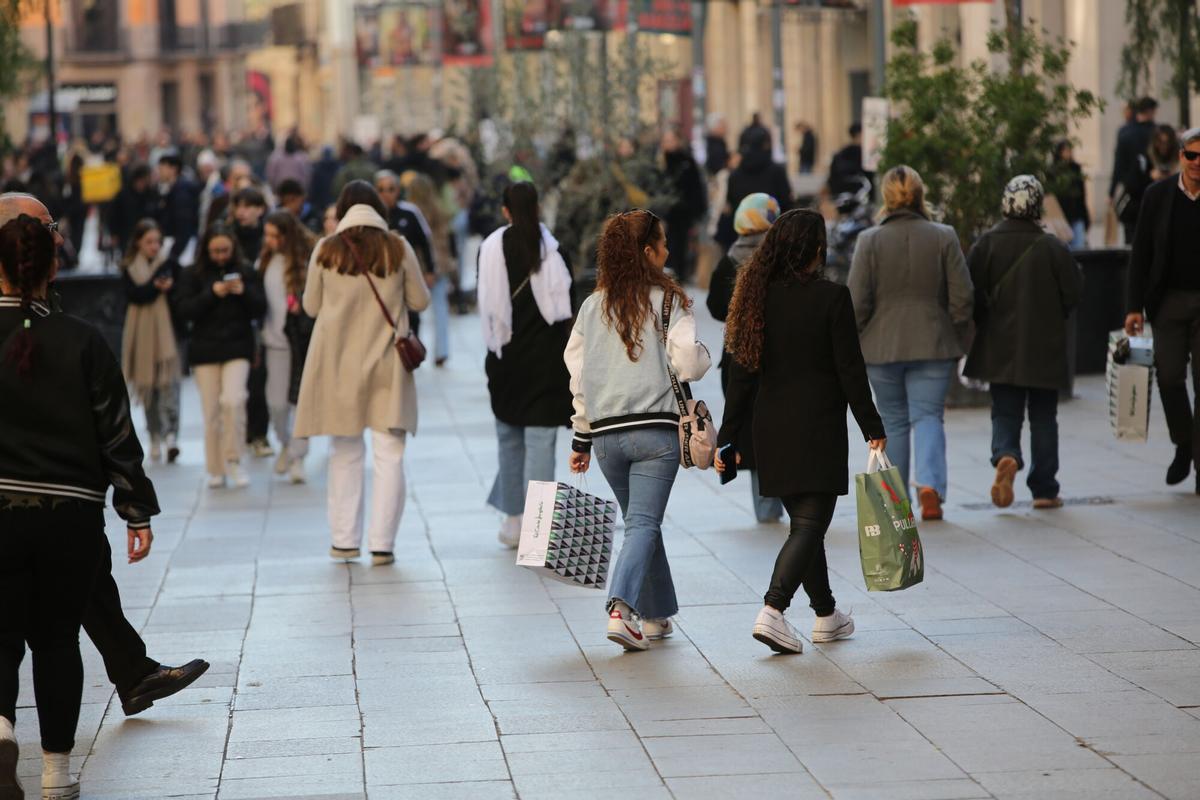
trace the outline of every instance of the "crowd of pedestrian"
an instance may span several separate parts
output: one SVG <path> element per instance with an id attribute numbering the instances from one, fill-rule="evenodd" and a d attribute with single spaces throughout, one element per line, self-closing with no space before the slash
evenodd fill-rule
<path id="1" fill-rule="evenodd" d="M 750 634 L 777 653 L 801 653 L 802 637 L 784 615 L 802 587 L 814 613 L 810 642 L 850 637 L 855 620 L 834 601 L 823 540 L 849 480 L 848 411 L 868 448 L 895 463 L 927 522 L 944 518 L 949 481 L 944 424 L 947 391 L 959 374 L 990 386 L 992 501 L 1000 509 L 1013 504 L 1026 416 L 1032 433 L 1027 483 L 1036 510 L 1060 508 L 1057 401 L 1070 384 L 1067 317 L 1081 300 L 1082 276 L 1064 239 L 1046 230 L 1047 192 L 1038 176 L 1015 175 L 995 198 L 999 222 L 967 246 L 930 210 L 918 171 L 897 165 L 877 179 L 883 202 L 877 224 L 860 234 L 844 285 L 827 279 L 828 222 L 819 211 L 795 207 L 787 171 L 773 160 L 771 133 L 755 119 L 729 153 L 720 120 L 714 120 L 703 167 L 674 131 L 664 132 L 653 168 L 637 158 L 639 143 L 625 140 L 603 179 L 616 188 L 594 246 L 595 288 L 585 299 L 529 173 L 518 164 L 482 181 L 466 144 L 443 136 L 397 137 L 386 155 L 346 142 L 338 158 L 326 147 L 316 160 L 294 132 L 278 146 L 251 136 L 249 152 L 222 151 L 214 142 L 189 150 L 162 138 L 140 162 L 126 161 L 123 188 L 101 212 L 129 302 L 119 360 L 92 327 L 58 310 L 52 287 L 66 242 L 52 208 L 11 181 L 0 205 L 0 419 L 13 420 L 0 444 L 0 788 L 15 786 L 17 670 L 29 644 L 43 745 L 43 796 L 59 800 L 80 794 L 69 760 L 82 692 L 79 627 L 95 641 L 128 715 L 184 688 L 208 668 L 201 659 L 173 668 L 153 662 L 121 611 L 101 510 L 111 485 L 114 507 L 128 527 L 128 559 L 140 562 L 150 551 L 157 498 L 142 463 L 179 460 L 180 383 L 190 370 L 203 408 L 206 483 L 213 492 L 249 484 L 244 458 L 276 456 L 275 473 L 301 484 L 309 438 L 330 437 L 327 508 L 333 560 L 358 560 L 365 540 L 373 567 L 391 564 L 406 498 L 405 451 L 418 426 L 419 314 L 433 308 L 433 364 L 448 360 L 451 304 L 464 272 L 477 273 L 476 295 L 499 458 L 488 503 L 501 513 L 499 541 L 519 546 L 525 486 L 554 479 L 559 429 L 571 429 L 569 469 L 585 473 L 595 458 L 621 510 L 625 537 L 607 586 L 607 637 L 626 651 L 642 651 L 671 634 L 679 605 L 663 534 L 665 511 L 680 468 L 696 464 L 680 422 L 687 387 L 713 366 L 687 292 L 697 226 L 708 213 L 726 250 L 713 275 L 707 309 L 726 326 L 719 368 L 726 400 L 714 464 L 723 477 L 750 470 L 756 519 L 771 524 L 786 512 L 790 523 Z M 1121 134 L 1113 196 L 1122 221 L 1135 203 L 1126 330 L 1154 324 L 1159 386 L 1175 453 L 1166 482 L 1181 483 L 1200 459 L 1200 398 L 1194 409 L 1186 385 L 1187 365 L 1200 363 L 1200 278 L 1190 258 L 1200 193 L 1200 128 L 1173 138 L 1154 126 L 1151 100 Z M 1077 246 L 1089 223 L 1079 167 L 1067 145 L 1046 161 Z M 862 170 L 861 143 L 854 139 L 834 156 L 830 181 L 877 180 Z M 150 452 L 144 453 L 132 421 L 131 399 L 144 405 Z M 53 196 L 73 236 L 80 209 Z M 77 154 L 67 161 L 68 185 L 83 167 Z M 486 234 L 473 257 L 466 244 L 471 232 Z M 367 513 L 367 437 L 373 462 Z"/>

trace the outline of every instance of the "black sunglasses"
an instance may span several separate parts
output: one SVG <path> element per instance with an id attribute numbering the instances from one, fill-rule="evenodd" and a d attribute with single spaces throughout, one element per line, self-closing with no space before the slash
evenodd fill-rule
<path id="1" fill-rule="evenodd" d="M 655 228 L 656 223 L 661 225 L 662 221 L 655 213 L 647 209 L 639 208 L 635 208 L 621 214 L 622 217 L 634 214 L 644 214 L 648 216 L 649 220 L 645 230 L 639 239 L 638 246 L 641 247 L 649 245 L 651 235 Z"/>
<path id="2" fill-rule="evenodd" d="M 1181 156 L 1185 159 L 1190 162 L 1200 158 L 1200 151 L 1195 151 L 1181 150 Z"/>

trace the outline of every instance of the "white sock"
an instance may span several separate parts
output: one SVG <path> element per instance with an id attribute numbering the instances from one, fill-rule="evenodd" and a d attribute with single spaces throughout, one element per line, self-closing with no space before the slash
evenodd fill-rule
<path id="1" fill-rule="evenodd" d="M 70 753 L 52 753 L 43 751 L 43 768 L 42 781 L 43 787 L 61 787 L 70 785 L 74 780 L 70 773 Z"/>
<path id="2" fill-rule="evenodd" d="M 0 715 L 0 739 L 10 739 L 15 740 L 15 735 L 13 722 L 6 717 Z"/>
<path id="3" fill-rule="evenodd" d="M 624 619 L 628 620 L 632 618 L 633 613 L 631 607 L 623 601 L 618 600 L 614 602 L 613 609 L 619 611 Z"/>

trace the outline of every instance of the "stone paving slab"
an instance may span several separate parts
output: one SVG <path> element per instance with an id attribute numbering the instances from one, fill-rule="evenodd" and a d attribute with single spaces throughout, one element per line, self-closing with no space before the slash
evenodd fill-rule
<path id="1" fill-rule="evenodd" d="M 134 718 L 124 718 L 90 642 L 83 643 L 87 676 L 74 763 L 83 770 L 84 798 L 300 798 L 393 800 L 810 798 L 914 800 L 1200 798 L 1200 499 L 1160 482 L 1171 451 L 1157 413 L 1148 444 L 1117 443 L 1109 434 L 1103 381 L 1084 376 L 1061 413 L 1064 510 L 1037 514 L 1025 504 L 1001 512 L 988 507 L 990 430 L 986 409 L 947 412 L 951 486 L 945 523 L 920 525 L 928 563 L 925 583 L 892 595 L 865 592 L 859 567 L 852 498 L 840 499 L 827 541 L 832 584 L 841 606 L 855 609 L 857 635 L 789 658 L 772 655 L 748 635 L 786 525 L 755 525 L 745 480 L 721 488 L 712 473 L 681 472 L 668 509 L 665 537 L 681 605 L 675 636 L 644 653 L 625 654 L 604 638 L 603 593 L 545 580 L 518 567 L 494 539 L 499 517 L 484 505 L 497 463 L 494 428 L 486 396 L 476 318 L 454 319 L 452 361 L 418 373 L 422 426 L 408 447 L 409 501 L 391 568 L 329 562 L 325 512 L 325 442 L 315 441 L 304 487 L 271 476 L 269 460 L 250 463 L 250 489 L 212 493 L 203 488 L 202 435 L 194 386 L 184 386 L 182 463 L 150 468 L 164 506 L 151 559 L 114 568 L 130 620 L 143 631 L 152 656 L 173 663 L 204 655 L 214 666 L 194 687 Z M 28 662 L 22 670 L 19 772 L 37 789 L 38 739 Z M 694 388 L 719 415 L 722 405 L 716 371 Z M 812 622 L 802 596 L 789 614 L 803 635 Z M 716 346 L 720 329 L 700 311 L 701 336 Z M 587 479 L 588 490 L 610 496 L 598 470 Z M 560 435 L 559 479 L 566 480 L 567 435 Z M 110 514 L 113 548 L 123 547 L 123 530 Z M 850 467 L 857 471 L 866 454 L 854 450 Z"/>

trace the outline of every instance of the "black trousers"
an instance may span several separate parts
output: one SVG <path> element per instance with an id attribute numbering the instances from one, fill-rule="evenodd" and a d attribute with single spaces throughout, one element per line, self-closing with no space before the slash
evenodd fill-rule
<path id="1" fill-rule="evenodd" d="M 266 439 L 268 432 L 270 419 L 265 393 L 267 374 L 266 369 L 265 348 L 260 347 L 253 362 L 248 376 L 247 385 L 248 392 L 247 409 L 246 443 Z"/>
<path id="2" fill-rule="evenodd" d="M 1060 485 L 1057 479 L 1059 459 L 1057 412 L 1059 393 L 1056 389 L 1034 388 L 994 383 L 990 385 L 992 432 L 992 465 L 996 466 L 1003 457 L 1010 456 L 1016 460 L 1020 469 L 1026 466 L 1021 451 L 1021 433 L 1027 409 L 1030 427 L 1031 457 L 1027 485 L 1035 499 L 1051 499 L 1059 496 Z"/>
<path id="3" fill-rule="evenodd" d="M 836 506 L 837 496 L 833 494 L 809 493 L 781 498 L 790 520 L 790 533 L 777 558 L 769 589 L 764 598 L 764 603 L 780 611 L 786 611 L 801 584 L 810 600 L 810 605 L 818 616 L 826 616 L 835 610 L 835 601 L 830 587 L 824 540 Z"/>
<path id="4" fill-rule="evenodd" d="M 1200 395 L 1195 394 L 1200 382 L 1200 292 L 1168 291 L 1152 322 L 1156 372 L 1166 422 L 1172 443 L 1178 447 L 1190 448 L 1195 463 L 1200 468 Z M 1189 398 L 1187 383 L 1189 360 L 1193 382 L 1193 398 Z"/>
<path id="5" fill-rule="evenodd" d="M 103 542 L 102 558 L 88 605 L 81 623 L 84 630 L 102 656 L 108 678 L 122 696 L 126 694 L 144 678 L 159 667 L 159 663 L 147 657 L 146 644 L 124 615 L 118 588 L 112 573 L 112 552 L 106 537 Z"/>
<path id="6" fill-rule="evenodd" d="M 43 750 L 59 754 L 73 749 L 83 690 L 83 667 L 79 647 L 79 629 L 105 547 L 103 506 L 75 501 L 31 501 L 38 507 L 14 507 L 11 503 L 0 512 L 0 714 L 15 723 L 20 667 L 27 643 L 33 658 L 33 681 Z"/>
<path id="7" fill-rule="evenodd" d="M 667 225 L 666 244 L 669 250 L 667 267 L 674 271 L 681 285 L 689 282 L 692 276 L 692 263 L 689 250 L 691 226 L 681 221 Z"/>

